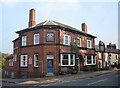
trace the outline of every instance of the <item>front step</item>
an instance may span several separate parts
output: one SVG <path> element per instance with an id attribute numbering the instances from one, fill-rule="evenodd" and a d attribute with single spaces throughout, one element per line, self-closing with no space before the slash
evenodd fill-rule
<path id="1" fill-rule="evenodd" d="M 45 76 L 50 77 L 55 75 L 52 73 L 47 73 L 47 75 Z"/>

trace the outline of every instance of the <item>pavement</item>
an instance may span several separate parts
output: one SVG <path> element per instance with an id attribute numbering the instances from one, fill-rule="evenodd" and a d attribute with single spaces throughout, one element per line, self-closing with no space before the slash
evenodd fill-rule
<path id="1" fill-rule="evenodd" d="M 19 79 L 15 79 L 7 78 L 0 79 L 1 82 L 11 83 L 22 84 L 34 84 L 47 83 L 62 82 L 72 81 L 77 80 L 89 78 L 93 78 L 97 76 L 108 74 L 115 71 L 116 70 L 108 70 L 104 71 L 100 71 L 92 72 L 87 72 L 81 71 L 77 73 L 79 74 L 70 74 L 55 76 L 48 77 L 36 78 L 30 78 L 22 79 L 24 78 Z"/>

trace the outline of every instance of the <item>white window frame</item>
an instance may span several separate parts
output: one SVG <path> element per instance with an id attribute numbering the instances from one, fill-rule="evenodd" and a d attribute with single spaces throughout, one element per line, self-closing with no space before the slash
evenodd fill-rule
<path id="1" fill-rule="evenodd" d="M 34 34 L 34 44 L 39 44 L 39 41 L 40 37 L 39 39 L 40 36 L 39 33 L 35 33 L 37 34 Z M 38 38 L 36 43 L 36 36 L 39 36 Z"/>
<path id="2" fill-rule="evenodd" d="M 96 65 L 96 56 L 91 56 L 91 64 L 88 64 L 87 61 L 87 55 L 86 58 L 86 65 Z M 95 63 L 93 63 L 93 57 L 95 57 Z"/>
<path id="3" fill-rule="evenodd" d="M 20 66 L 23 67 L 27 67 L 28 65 L 28 55 L 21 55 L 20 62 Z M 23 65 L 23 60 L 22 60 L 24 56 L 26 57 L 25 60 L 25 65 Z"/>
<path id="4" fill-rule="evenodd" d="M 35 55 L 37 55 L 39 54 L 34 54 L 34 62 L 34 67 L 40 67 L 39 66 L 39 64 L 38 65 L 38 66 L 36 65 L 35 64 L 37 61 L 38 61 L 38 62 L 39 63 L 39 55 L 38 58 L 38 60 L 37 60 L 36 61 Z"/>
<path id="5" fill-rule="evenodd" d="M 70 45 L 71 41 L 71 36 L 69 35 L 63 34 L 63 44 L 65 45 Z M 68 38 L 68 43 L 66 44 L 65 39 L 66 35 Z"/>
<path id="6" fill-rule="evenodd" d="M 17 55 L 15 53 L 13 56 L 13 61 L 17 61 Z"/>
<path id="7" fill-rule="evenodd" d="M 89 40 L 88 38 L 87 43 L 87 48 L 92 48 L 92 40 Z M 88 46 L 88 42 L 90 42 L 90 47 Z"/>
<path id="8" fill-rule="evenodd" d="M 9 59 L 9 66 L 13 66 L 13 59 Z"/>
<path id="9" fill-rule="evenodd" d="M 27 44 L 27 36 L 22 36 L 22 46 L 26 46 Z"/>
<path id="10" fill-rule="evenodd" d="M 75 54 L 61 54 L 61 66 L 75 66 Z M 63 55 L 68 55 L 68 65 L 63 65 L 62 63 L 63 59 Z M 73 55 L 73 65 L 71 65 L 71 55 Z"/>
<path id="11" fill-rule="evenodd" d="M 77 46 L 80 47 L 82 46 L 82 42 L 81 39 L 82 38 L 77 38 Z M 78 45 L 78 39 L 79 39 L 80 45 Z"/>

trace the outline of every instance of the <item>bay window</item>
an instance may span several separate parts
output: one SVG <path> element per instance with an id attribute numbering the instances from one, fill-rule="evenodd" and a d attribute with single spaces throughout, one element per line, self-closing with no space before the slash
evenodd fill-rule
<path id="1" fill-rule="evenodd" d="M 96 63 L 96 58 L 97 57 L 93 56 L 88 55 L 87 57 L 86 55 L 86 65 L 95 65 Z"/>
<path id="2" fill-rule="evenodd" d="M 75 54 L 61 54 L 61 66 L 74 66 L 75 64 Z"/>

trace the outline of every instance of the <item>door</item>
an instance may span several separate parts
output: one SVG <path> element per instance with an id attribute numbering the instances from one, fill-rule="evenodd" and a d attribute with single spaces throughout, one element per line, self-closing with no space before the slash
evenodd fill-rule
<path id="1" fill-rule="evenodd" d="M 55 59 L 47 59 L 47 73 L 53 73 L 54 72 L 54 68 L 53 61 Z"/>

